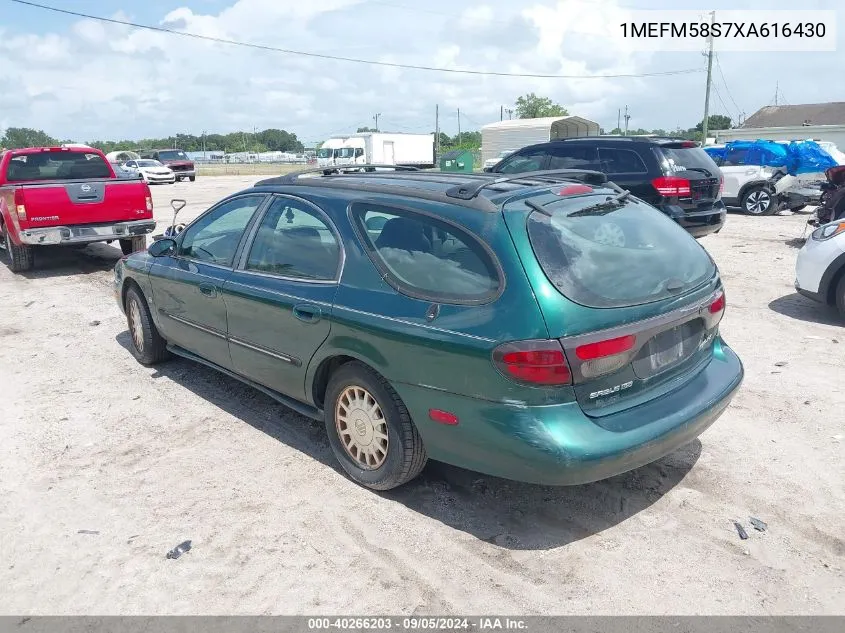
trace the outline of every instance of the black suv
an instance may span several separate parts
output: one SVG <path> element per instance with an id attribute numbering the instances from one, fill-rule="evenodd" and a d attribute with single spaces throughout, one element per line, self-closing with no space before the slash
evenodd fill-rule
<path id="1" fill-rule="evenodd" d="M 635 136 L 597 136 L 556 140 L 523 148 L 484 171 L 506 174 L 559 169 L 587 169 L 603 172 L 619 186 L 629 190 L 637 197 L 659 209 L 696 237 L 718 232 L 723 227 L 727 210 L 721 198 L 723 180 L 720 170 L 710 156 L 693 141 Z"/>

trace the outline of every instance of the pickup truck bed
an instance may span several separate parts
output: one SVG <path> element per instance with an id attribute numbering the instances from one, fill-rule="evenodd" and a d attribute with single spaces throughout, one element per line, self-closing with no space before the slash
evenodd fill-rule
<path id="1" fill-rule="evenodd" d="M 7 151 L 0 155 L 0 228 L 2 232 L 2 246 L 6 253 L 13 271 L 20 272 L 34 266 L 34 247 L 46 245 L 69 245 L 118 240 L 124 253 L 128 254 L 146 248 L 146 235 L 152 232 L 155 226 L 150 190 L 142 179 L 118 178 L 100 151 L 89 148 L 33 148 Z"/>

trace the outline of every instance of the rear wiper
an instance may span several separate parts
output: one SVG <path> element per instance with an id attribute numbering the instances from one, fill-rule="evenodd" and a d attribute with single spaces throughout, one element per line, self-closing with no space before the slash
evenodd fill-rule
<path id="1" fill-rule="evenodd" d="M 595 204 L 573 212 L 566 215 L 566 217 L 577 217 L 591 215 L 603 215 L 619 209 L 624 205 L 624 201 L 632 194 L 627 189 L 615 196 L 607 198 L 604 202 Z"/>
<path id="2" fill-rule="evenodd" d="M 713 175 L 711 171 L 705 168 L 695 167 L 686 167 L 685 170 L 688 171 L 694 171 L 698 172 L 703 173 L 709 177 L 713 177 Z"/>

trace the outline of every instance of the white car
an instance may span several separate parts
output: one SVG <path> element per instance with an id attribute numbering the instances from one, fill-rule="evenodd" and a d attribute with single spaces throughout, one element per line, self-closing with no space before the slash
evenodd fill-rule
<path id="1" fill-rule="evenodd" d="M 797 258 L 795 287 L 798 293 L 821 303 L 836 307 L 841 315 L 845 319 L 845 220 L 838 220 L 821 226 L 814 231 L 799 252 Z"/>
<path id="2" fill-rule="evenodd" d="M 484 169 L 491 168 L 497 164 L 502 160 L 508 156 L 512 154 L 517 150 L 510 149 L 503 151 L 496 157 L 485 160 L 483 165 Z"/>
<path id="3" fill-rule="evenodd" d="M 169 168 L 157 160 L 147 159 L 140 159 L 126 161 L 123 166 L 127 169 L 141 174 L 144 180 L 149 184 L 171 184 L 175 183 L 176 179 L 175 173 Z"/>

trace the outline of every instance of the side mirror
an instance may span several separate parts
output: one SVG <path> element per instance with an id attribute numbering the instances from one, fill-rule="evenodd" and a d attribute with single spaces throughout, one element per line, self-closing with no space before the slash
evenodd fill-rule
<path id="1" fill-rule="evenodd" d="M 492 173 L 493 169 L 492 167 L 484 167 L 483 170 L 483 172 Z"/>
<path id="2" fill-rule="evenodd" d="M 163 238 L 152 243 L 146 251 L 153 257 L 160 257 L 173 254 L 175 252 L 176 244 L 175 240 L 168 238 Z"/>

